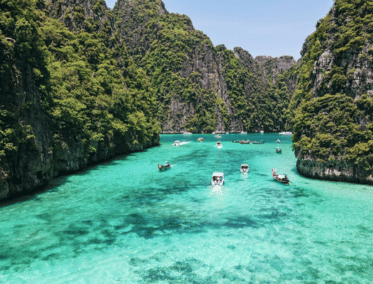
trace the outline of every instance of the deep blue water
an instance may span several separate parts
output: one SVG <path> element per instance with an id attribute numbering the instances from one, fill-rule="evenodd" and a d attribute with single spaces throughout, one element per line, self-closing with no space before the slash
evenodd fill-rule
<path id="1" fill-rule="evenodd" d="M 217 139 L 212 135 L 161 135 L 161 146 L 120 158 L 73 175 L 53 180 L 47 191 L 0 207 L 0 283 L 373 283 L 373 189 L 369 186 L 312 180 L 301 177 L 296 171 L 294 154 L 291 148 L 291 137 L 274 134 L 250 134 L 246 135 L 222 135 L 223 149 L 215 148 Z M 210 176 L 216 171 L 225 172 L 225 182 L 221 194 L 211 194 Z M 277 168 L 279 173 L 287 173 L 291 181 L 289 187 L 274 181 L 271 175 L 271 168 Z M 265 145 L 239 145 L 230 141 L 242 139 L 265 140 Z M 174 166 L 169 171 L 159 172 L 156 165 L 167 160 Z M 250 164 L 250 174 L 242 175 L 239 169 L 242 163 Z M 172 146 L 174 140 L 191 140 L 189 144 L 176 147 Z M 276 146 L 282 147 L 282 155 L 275 152 Z M 204 137 L 206 142 L 198 143 L 198 137 Z M 281 144 L 275 143 L 279 137 Z"/>

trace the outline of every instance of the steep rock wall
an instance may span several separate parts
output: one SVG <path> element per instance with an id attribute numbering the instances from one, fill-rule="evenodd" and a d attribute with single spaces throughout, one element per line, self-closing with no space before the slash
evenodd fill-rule
<path id="1" fill-rule="evenodd" d="M 329 180 L 341 182 L 348 182 L 355 183 L 368 184 L 373 185 L 373 174 L 367 174 L 367 171 L 354 165 L 343 163 L 322 163 L 312 160 L 303 159 L 299 159 L 297 162 L 297 171 L 304 176 L 311 178 L 325 180 Z"/>
<path id="2" fill-rule="evenodd" d="M 87 0 L 59 3 L 52 1 L 46 7 L 40 0 L 37 4 L 18 1 L 17 9 L 6 3 L 0 7 L 0 13 L 6 12 L 15 21 L 1 22 L 0 27 L 0 72 L 1 78 L 0 87 L 0 200 L 12 198 L 32 192 L 45 185 L 55 176 L 76 171 L 93 164 L 124 154 L 145 149 L 159 144 L 159 127 L 154 119 L 156 107 L 147 79 L 133 67 L 130 60 L 126 59 L 124 50 L 111 50 L 105 46 L 111 33 L 97 34 L 88 33 L 89 26 L 82 27 L 78 25 L 68 26 L 74 33 L 69 32 L 66 28 L 48 16 L 52 4 L 65 6 L 79 4 L 83 6 L 84 19 L 89 19 L 91 5 L 95 4 L 92 11 L 99 8 L 106 9 L 105 2 Z M 94 22 L 99 32 L 107 27 L 105 19 L 97 18 Z M 121 54 L 120 62 L 114 62 L 117 54 Z M 24 18 L 26 8 L 28 17 Z"/>
<path id="3" fill-rule="evenodd" d="M 263 118 L 256 115 L 264 110 L 266 106 L 259 106 L 258 100 L 263 96 L 264 104 L 275 104 L 267 91 L 270 85 L 276 85 L 276 78 L 296 62 L 291 57 L 271 58 L 264 58 L 263 62 L 255 61 L 249 53 L 240 48 L 228 52 L 225 47 L 214 47 L 210 39 L 200 31 L 195 30 L 189 17 L 183 15 L 168 13 L 161 0 L 144 1 L 136 0 L 119 0 L 112 11 L 117 20 L 117 27 L 121 38 L 128 47 L 128 51 L 138 66 L 144 69 L 151 80 L 157 92 L 159 102 L 162 107 L 160 117 L 163 132 L 168 133 L 188 131 L 197 132 L 228 131 L 232 132 L 249 131 L 258 131 L 264 128 L 268 131 L 275 131 L 284 129 L 284 124 L 281 119 L 280 126 L 270 127 L 275 124 L 270 120 L 262 122 Z M 241 78 L 242 84 L 233 78 Z M 290 99 L 282 97 L 287 101 Z M 250 115 L 254 114 L 255 119 Z"/>
<path id="4" fill-rule="evenodd" d="M 298 107 L 294 121 L 295 126 L 293 140 L 300 173 L 309 176 L 314 176 L 318 169 L 323 169 L 325 164 L 330 164 L 333 169 L 335 164 L 344 165 L 341 173 L 337 175 L 332 170 L 321 170 L 321 177 L 327 179 L 365 183 L 371 183 L 371 178 L 373 171 L 373 82 L 372 72 L 373 48 L 373 40 L 371 22 L 373 15 L 373 7 L 370 3 L 363 1 L 352 2 L 345 0 L 337 0 L 327 16 L 318 22 L 316 32 L 308 37 L 303 47 L 298 86 L 291 103 L 293 107 Z"/>

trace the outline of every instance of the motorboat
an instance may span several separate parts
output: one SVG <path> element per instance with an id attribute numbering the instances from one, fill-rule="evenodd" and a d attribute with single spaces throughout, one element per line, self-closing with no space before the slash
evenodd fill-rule
<path id="1" fill-rule="evenodd" d="M 213 135 L 217 134 L 215 133 L 217 132 L 212 132 Z"/>
<path id="2" fill-rule="evenodd" d="M 283 135 L 293 135 L 293 133 L 291 132 L 281 132 L 278 134 Z"/>
<path id="3" fill-rule="evenodd" d="M 248 133 L 245 131 L 240 132 L 241 135 L 244 135 Z"/>
<path id="4" fill-rule="evenodd" d="M 177 140 L 173 143 L 173 146 L 179 146 L 184 145 L 190 143 L 190 141 L 185 141 L 179 142 L 181 141 Z"/>
<path id="5" fill-rule="evenodd" d="M 280 141 L 281 140 L 277 139 L 277 143 L 280 143 Z"/>
<path id="6" fill-rule="evenodd" d="M 221 148 L 224 146 L 222 144 L 219 140 L 216 144 L 216 147 Z"/>
<path id="7" fill-rule="evenodd" d="M 158 168 L 160 171 L 169 169 L 170 167 L 171 169 L 171 166 L 167 160 L 164 164 L 157 164 L 158 166 Z"/>
<path id="8" fill-rule="evenodd" d="M 252 144 L 261 144 L 257 141 L 252 141 Z"/>
<path id="9" fill-rule="evenodd" d="M 244 140 L 239 141 L 240 144 L 250 144 L 250 140 L 245 140 L 247 141 Z"/>
<path id="10" fill-rule="evenodd" d="M 260 134 L 264 134 L 264 131 L 262 130 L 261 129 Z"/>
<path id="11" fill-rule="evenodd" d="M 249 165 L 247 164 L 242 164 L 241 167 L 240 172 L 245 174 L 249 172 Z"/>
<path id="12" fill-rule="evenodd" d="M 192 133 L 190 132 L 184 132 L 183 135 L 192 135 Z"/>
<path id="13" fill-rule="evenodd" d="M 204 140 L 204 138 L 198 138 L 198 142 L 203 142 Z"/>
<path id="14" fill-rule="evenodd" d="M 213 136 L 216 138 L 221 138 L 222 136 L 218 134 L 218 135 Z"/>
<path id="15" fill-rule="evenodd" d="M 222 186 L 224 183 L 224 173 L 222 172 L 214 172 L 212 176 L 211 185 L 216 186 L 214 185 L 218 185 Z"/>
<path id="16" fill-rule="evenodd" d="M 226 134 L 231 134 L 228 132 L 226 132 Z"/>
<path id="17" fill-rule="evenodd" d="M 280 147 L 276 147 L 276 153 L 281 153 L 282 151 Z"/>
<path id="18" fill-rule="evenodd" d="M 289 184 L 289 180 L 286 174 L 284 175 L 280 175 L 276 173 L 277 170 L 276 169 L 272 169 L 272 177 L 276 180 L 284 184 Z"/>

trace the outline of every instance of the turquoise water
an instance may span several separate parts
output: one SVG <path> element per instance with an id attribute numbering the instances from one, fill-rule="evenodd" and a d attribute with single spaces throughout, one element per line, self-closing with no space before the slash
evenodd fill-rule
<path id="1" fill-rule="evenodd" d="M 183 135 L 162 135 L 161 146 L 114 160 L 79 173 L 54 180 L 47 191 L 0 207 L 0 283 L 326 283 L 371 283 L 373 278 L 373 187 L 312 180 L 297 175 L 294 155 L 291 149 L 291 136 L 283 137 L 277 134 L 250 134 L 246 135 L 222 135 L 223 149 L 214 147 L 217 139 L 210 135 L 191 135 L 189 144 L 177 147 L 172 146 L 173 140 L 184 140 Z M 210 179 L 214 171 L 224 171 L 226 182 L 222 189 L 222 195 L 211 194 Z M 287 173 L 292 185 L 283 185 L 273 180 L 270 173 L 273 166 L 280 173 Z M 242 138 L 253 140 L 265 140 L 265 145 L 241 145 L 230 142 Z M 173 168 L 164 172 L 158 172 L 157 164 L 169 160 Z M 250 173 L 246 176 L 239 173 L 242 162 L 250 164 Z M 282 147 L 282 155 L 275 152 L 276 146 Z M 197 137 L 205 137 L 205 142 L 197 143 Z M 275 143 L 279 137 L 282 143 Z"/>

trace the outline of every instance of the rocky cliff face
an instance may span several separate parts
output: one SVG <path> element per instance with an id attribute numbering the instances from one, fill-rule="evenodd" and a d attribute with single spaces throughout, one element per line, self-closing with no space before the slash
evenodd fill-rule
<path id="1" fill-rule="evenodd" d="M 215 48 L 208 37 L 201 32 L 194 29 L 191 21 L 186 15 L 169 14 L 161 0 L 143 1 L 138 0 L 132 1 L 122 0 L 117 2 L 113 12 L 117 20 L 117 26 L 122 40 L 126 43 L 130 54 L 138 66 L 144 69 L 153 83 L 153 87 L 157 90 L 158 100 L 162 106 L 162 112 L 160 116 L 163 132 L 167 133 L 188 131 L 197 132 L 228 131 L 232 132 L 265 130 L 274 131 L 284 128 L 284 124 L 277 116 L 265 122 L 266 113 L 262 116 L 257 114 L 266 108 L 259 106 L 258 101 L 262 95 L 266 104 L 275 104 L 268 95 L 269 82 L 274 86 L 277 77 L 286 71 L 295 61 L 289 57 L 271 58 L 255 61 L 249 53 L 240 48 L 236 48 L 233 52 L 219 47 Z M 241 83 L 233 78 L 241 78 Z"/>
<path id="2" fill-rule="evenodd" d="M 37 7 L 34 2 L 18 1 L 14 6 L 5 4 L 0 7 L 0 12 L 8 14 L 14 21 L 0 22 L 0 73 L 2 79 L 0 85 L 0 200 L 27 194 L 45 185 L 55 176 L 79 170 L 89 165 L 106 160 L 115 156 L 141 150 L 159 144 L 159 127 L 153 119 L 156 107 L 146 78 L 133 67 L 121 48 L 120 43 L 115 43 L 118 50 L 112 51 L 107 45 L 110 34 L 104 31 L 108 26 L 106 9 L 105 1 L 52 1 L 46 7 L 40 0 Z M 80 8 L 83 16 L 74 13 L 74 22 L 65 22 L 65 16 L 69 14 L 69 10 Z M 53 9 L 55 17 L 66 24 L 73 34 L 48 16 Z M 95 33 L 89 33 L 91 15 L 95 20 L 93 21 Z M 27 19 L 22 13 L 27 9 Z M 114 58 L 120 54 L 119 63 Z"/>
<path id="3" fill-rule="evenodd" d="M 255 59 L 256 64 L 257 62 L 256 73 L 263 75 L 262 76 L 262 80 L 268 79 L 274 85 L 276 80 L 279 75 L 280 74 L 285 72 L 293 66 L 296 62 L 292 56 L 282 56 L 278 58 L 274 58 L 269 56 L 257 56 Z"/>
<path id="4" fill-rule="evenodd" d="M 369 184 L 373 185 L 373 174 L 368 172 L 363 168 L 358 166 L 347 163 L 340 162 L 332 163 L 321 163 L 312 159 L 308 160 L 304 158 L 302 159 L 298 159 L 297 164 L 297 171 L 304 176 L 315 179 L 337 181 L 351 182 L 352 183 Z"/>
<path id="5" fill-rule="evenodd" d="M 373 15 L 373 6 L 364 1 L 351 3 L 345 0 L 336 0 L 328 16 L 317 23 L 317 31 L 308 37 L 303 47 L 298 88 L 292 100 L 292 106 L 299 105 L 295 119 L 295 131 L 293 139 L 298 160 L 298 171 L 304 175 L 336 180 L 364 183 L 371 183 L 373 170 L 373 137 L 372 133 L 373 125 L 373 79 L 372 75 L 373 45 L 371 22 Z"/>
<path id="6" fill-rule="evenodd" d="M 103 32 L 105 37 L 113 36 L 114 19 L 107 6 L 105 0 L 62 0 L 64 1 L 56 0 L 45 0 L 48 8 L 48 15 L 63 23 L 70 30 L 76 32 L 81 30 L 85 30 L 88 32 Z"/>

